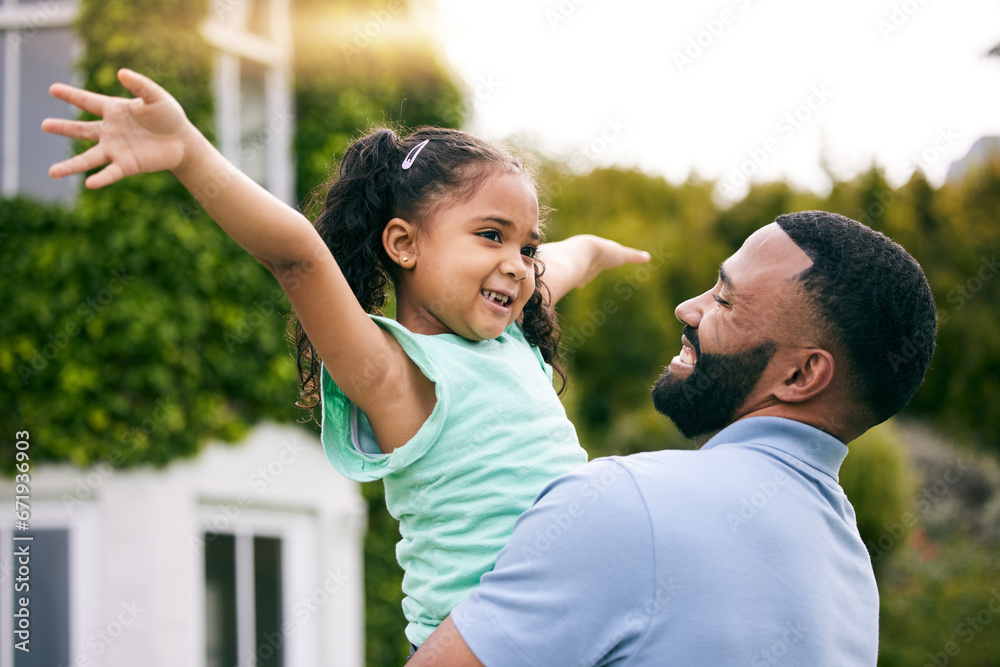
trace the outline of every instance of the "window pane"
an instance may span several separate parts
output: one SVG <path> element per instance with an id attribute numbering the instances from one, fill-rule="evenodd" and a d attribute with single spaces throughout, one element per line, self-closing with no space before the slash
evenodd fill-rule
<path id="1" fill-rule="evenodd" d="M 5 74 L 6 43 L 7 35 L 7 31 L 0 31 L 0 184 L 3 184 L 3 167 L 4 161 L 3 157 L 5 148 L 4 134 L 3 130 L 4 124 L 4 99 L 7 95 L 5 88 L 6 81 Z"/>
<path id="2" fill-rule="evenodd" d="M 35 538 L 30 541 L 14 541 L 13 578 L 15 609 L 19 597 L 30 596 L 29 608 L 31 623 L 30 652 L 13 650 L 15 667 L 46 667 L 69 664 L 69 536 L 67 530 L 40 530 L 29 533 Z M 27 547 L 30 571 L 29 592 L 17 591 L 17 581 L 19 562 L 19 549 Z"/>
<path id="3" fill-rule="evenodd" d="M 272 136 L 267 127 L 266 80 L 267 68 L 243 59 L 240 64 L 240 166 L 242 171 L 266 188 L 269 147 Z"/>
<path id="4" fill-rule="evenodd" d="M 20 171 L 18 188 L 21 193 L 49 200 L 72 201 L 78 183 L 77 179 L 52 180 L 47 173 L 52 163 L 63 160 L 71 153 L 72 145 L 69 139 L 41 132 L 40 123 L 46 117 L 74 117 L 70 106 L 51 97 L 48 92 L 49 84 L 58 81 L 71 83 L 73 38 L 70 28 L 40 30 L 20 43 L 21 59 L 20 96 L 19 161 Z"/>
<path id="5" fill-rule="evenodd" d="M 233 535 L 206 533 L 205 538 L 205 551 L 206 649 L 206 667 L 232 667 L 237 665 L 236 575 L 235 566 L 235 539 Z"/>
<path id="6" fill-rule="evenodd" d="M 256 654 L 258 667 L 284 667 L 283 648 L 285 644 L 282 628 L 281 540 L 277 538 L 254 537 L 255 617 L 256 621 Z"/>

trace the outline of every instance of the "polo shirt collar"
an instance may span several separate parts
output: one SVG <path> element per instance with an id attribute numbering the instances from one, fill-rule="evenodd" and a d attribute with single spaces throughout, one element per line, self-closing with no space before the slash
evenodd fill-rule
<path id="1" fill-rule="evenodd" d="M 847 445 L 828 433 L 804 423 L 780 417 L 763 416 L 741 419 L 728 426 L 711 438 L 701 449 L 704 450 L 727 444 L 758 444 L 775 448 L 790 455 L 827 474 L 839 482 L 838 475 L 839 469 L 849 451 Z"/>

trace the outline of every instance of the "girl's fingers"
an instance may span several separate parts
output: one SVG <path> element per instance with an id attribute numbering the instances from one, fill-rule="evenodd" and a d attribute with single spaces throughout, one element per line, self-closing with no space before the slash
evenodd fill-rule
<path id="1" fill-rule="evenodd" d="M 94 146 L 86 152 L 52 166 L 49 171 L 50 177 L 59 178 L 91 170 L 109 162 L 100 146 Z M 89 176 L 84 183 L 87 188 L 96 189 L 109 185 L 123 178 L 125 174 L 119 165 L 112 163 L 100 171 Z"/>
<path id="2" fill-rule="evenodd" d="M 648 262 L 651 257 L 648 252 L 640 250 L 611 241 L 612 247 L 617 251 L 616 254 L 622 263 L 627 263 L 640 264 Z"/>
<path id="3" fill-rule="evenodd" d="M 89 189 L 98 189 L 111 184 L 123 178 L 125 174 L 118 165 L 112 163 L 100 171 L 88 177 L 83 184 Z"/>
<path id="4" fill-rule="evenodd" d="M 628 248 L 631 255 L 631 257 L 627 260 L 631 263 L 643 263 L 647 262 L 651 259 L 651 255 L 646 251 L 642 251 L 634 249 Z"/>
<path id="5" fill-rule="evenodd" d="M 166 91 L 156 83 L 143 75 L 123 67 L 118 72 L 118 78 L 122 85 L 137 97 L 141 98 L 145 103 L 152 103 L 167 96 Z"/>
<path id="6" fill-rule="evenodd" d="M 50 167 L 49 172 L 50 177 L 55 178 L 60 178 L 71 175 L 88 171 L 108 162 L 108 158 L 105 156 L 103 147 L 97 145 L 80 154 L 61 162 L 55 164 Z"/>
<path id="7" fill-rule="evenodd" d="M 42 130 L 48 133 L 56 134 L 70 138 L 81 140 L 98 141 L 100 138 L 100 126 L 98 121 L 74 121 L 50 118 L 44 120 L 41 126 Z"/>
<path id="8" fill-rule="evenodd" d="M 61 83 L 55 83 L 50 86 L 50 94 L 54 97 L 71 104 L 85 111 L 98 116 L 102 116 L 105 102 L 108 98 L 106 96 L 94 93 Z"/>

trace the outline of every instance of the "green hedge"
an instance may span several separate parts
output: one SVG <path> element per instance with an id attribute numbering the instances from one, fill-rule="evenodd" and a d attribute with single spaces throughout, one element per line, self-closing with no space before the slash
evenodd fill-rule
<path id="1" fill-rule="evenodd" d="M 204 214 L 191 214 L 191 198 L 170 174 L 159 174 L 126 180 L 103 190 L 83 192 L 72 211 L 17 200 L 0 207 L 0 224 L 11 232 L 0 248 L 0 262 L 16 292 L 0 322 L 0 336 L 8 342 L 0 359 L 13 422 L 32 428 L 33 455 L 86 465 L 100 460 L 123 466 L 139 463 L 163 465 L 177 457 L 193 455 L 208 438 L 236 439 L 250 423 L 265 417 L 282 420 L 295 419 L 292 363 L 283 340 L 283 314 L 289 307 L 267 272 L 230 240 Z M 190 118 L 212 136 L 211 51 L 198 36 L 197 26 L 208 7 L 202 0 L 129 2 L 84 0 L 77 28 L 85 48 L 79 66 L 87 88 L 110 94 L 125 94 L 114 75 L 120 65 L 155 75 L 183 103 Z"/>

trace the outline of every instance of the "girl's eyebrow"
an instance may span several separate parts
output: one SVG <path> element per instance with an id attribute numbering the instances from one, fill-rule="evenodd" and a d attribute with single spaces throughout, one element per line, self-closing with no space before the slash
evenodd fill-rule
<path id="1" fill-rule="evenodd" d="M 514 228 L 515 224 L 511 221 L 497 216 L 485 216 L 476 219 L 472 222 L 481 222 L 492 221 L 506 228 Z M 530 233 L 530 238 L 536 242 L 541 242 L 541 237 L 537 230 L 532 229 Z"/>

